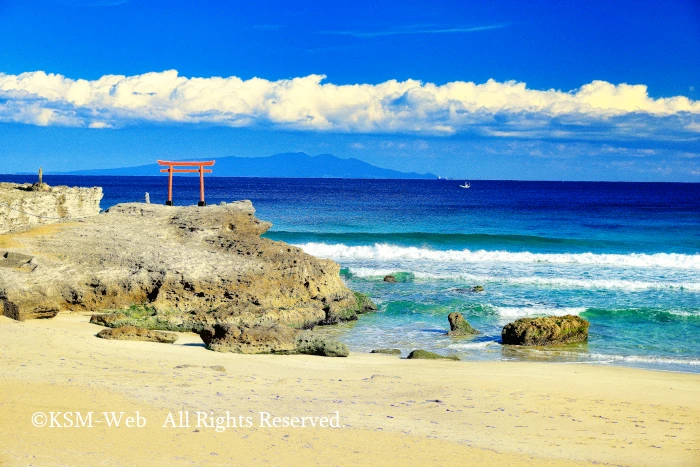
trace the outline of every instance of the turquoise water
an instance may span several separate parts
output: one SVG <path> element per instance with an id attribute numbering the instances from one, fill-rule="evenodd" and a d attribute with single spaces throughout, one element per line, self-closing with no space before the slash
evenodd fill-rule
<path id="1" fill-rule="evenodd" d="M 592 362 L 691 372 L 700 372 L 700 190 L 697 185 L 562 183 L 474 182 L 469 190 L 458 189 L 455 182 L 359 182 L 349 187 L 325 185 L 331 192 L 318 195 L 323 201 L 310 197 L 286 212 L 260 216 L 278 221 L 267 237 L 294 243 L 314 255 L 332 259 L 343 265 L 342 274 L 349 287 L 369 294 L 378 304 L 381 312 L 363 317 L 358 321 L 327 330 L 361 352 L 380 347 L 398 347 L 405 353 L 417 348 L 458 355 L 465 360 L 532 360 L 558 362 Z M 589 343 L 549 349 L 519 349 L 500 345 L 500 331 L 506 323 L 525 316 L 570 314 L 577 314 L 591 322 Z M 449 312 L 460 311 L 482 334 L 473 338 L 456 339 L 444 336 Z M 384 283 L 382 278 L 389 273 L 397 277 L 397 284 Z M 473 293 L 468 290 L 477 283 L 485 287 L 485 293 Z M 313 212 L 302 214 L 306 203 Z"/>
<path id="2" fill-rule="evenodd" d="M 591 362 L 700 373 L 700 184 L 527 182 L 473 181 L 470 189 L 460 189 L 456 181 L 438 181 L 208 178 L 207 198 L 210 203 L 251 198 L 260 217 L 275 224 L 266 237 L 295 244 L 312 254 L 339 262 L 347 286 L 369 294 L 379 306 L 379 313 L 362 316 L 358 321 L 324 328 L 323 332 L 336 335 L 357 352 L 382 347 L 397 347 L 405 353 L 417 348 L 458 355 L 465 360 L 531 360 L 555 362 Z M 520 349 L 500 345 L 500 331 L 506 323 L 525 316 L 569 314 L 578 314 L 591 322 L 589 343 L 546 349 Z M 104 206 L 141 199 L 148 190 L 154 203 L 165 200 L 165 180 L 160 177 L 45 177 L 50 184 L 101 185 L 105 190 Z M 460 311 L 482 334 L 472 338 L 445 337 L 449 312 Z M 175 204 L 195 203 L 198 198 L 197 179 L 180 178 L 175 181 Z M 400 279 L 395 285 L 382 280 L 387 273 Z M 485 293 L 470 293 L 470 286 L 484 285 Z"/>

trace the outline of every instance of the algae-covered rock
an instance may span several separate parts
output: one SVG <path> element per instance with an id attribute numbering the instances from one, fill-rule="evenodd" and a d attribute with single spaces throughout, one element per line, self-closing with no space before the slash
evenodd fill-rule
<path id="1" fill-rule="evenodd" d="M 115 313 L 110 313 L 94 314 L 91 316 L 90 323 L 99 325 L 107 327 L 117 327 L 126 323 L 129 319 L 125 313 L 121 312 L 113 312 Z"/>
<path id="2" fill-rule="evenodd" d="M 160 331 L 155 331 L 143 328 L 127 325 L 118 327 L 105 329 L 97 333 L 97 337 L 105 339 L 120 340 L 132 340 L 165 343 L 174 343 L 178 338 L 177 334 Z"/>
<path id="3" fill-rule="evenodd" d="M 341 322 L 356 320 L 360 314 L 376 311 L 377 307 L 369 298 L 367 295 L 357 292 L 353 292 L 355 303 L 353 306 L 348 306 L 347 302 L 335 302 L 330 304 L 324 308 L 326 316 L 322 323 L 327 325 L 332 324 L 337 324 Z"/>
<path id="4" fill-rule="evenodd" d="M 503 344 L 515 345 L 538 346 L 582 342 L 587 340 L 588 334 L 589 322 L 577 316 L 571 315 L 557 316 L 531 318 L 523 318 L 508 324 L 502 329 L 502 340 Z"/>
<path id="5" fill-rule="evenodd" d="M 355 310 L 357 314 L 361 314 L 371 312 L 377 310 L 377 306 L 371 300 L 367 295 L 357 292 L 353 292 L 356 299 L 356 303 Z"/>
<path id="6" fill-rule="evenodd" d="M 249 354 L 274 353 L 293 353 L 296 349 L 296 331 L 288 326 L 274 323 L 270 324 L 241 325 L 225 324 L 217 324 L 205 327 L 199 334 L 208 349 L 221 352 L 229 352 Z"/>
<path id="7" fill-rule="evenodd" d="M 402 354 L 400 349 L 384 348 L 381 349 L 377 349 L 371 350 L 370 354 L 371 353 L 380 354 L 398 355 Z"/>
<path id="8" fill-rule="evenodd" d="M 448 319 L 450 326 L 451 331 L 447 333 L 450 336 L 463 336 L 474 335 L 479 334 L 479 331 L 475 329 L 466 321 L 461 313 L 456 312 L 448 314 Z"/>
<path id="9" fill-rule="evenodd" d="M 452 360 L 459 361 L 460 359 L 456 355 L 444 356 L 431 352 L 420 349 L 412 351 L 408 356 L 407 359 L 420 359 L 443 360 Z"/>
<path id="10" fill-rule="evenodd" d="M 193 322 L 185 321 L 183 315 L 170 311 L 159 311 L 146 305 L 133 305 L 127 309 L 119 310 L 107 313 L 97 314 L 91 315 L 90 323 L 100 325 L 107 327 L 116 327 L 125 325 L 129 325 L 148 329 L 170 331 L 185 332 L 189 331 L 198 332 L 203 328 L 203 325 Z"/>
<path id="11" fill-rule="evenodd" d="M 346 345 L 341 342 L 335 340 L 312 335 L 311 333 L 302 333 L 297 337 L 296 344 L 296 349 L 297 353 L 303 354 L 324 356 L 333 357 L 346 357 L 350 354 Z"/>

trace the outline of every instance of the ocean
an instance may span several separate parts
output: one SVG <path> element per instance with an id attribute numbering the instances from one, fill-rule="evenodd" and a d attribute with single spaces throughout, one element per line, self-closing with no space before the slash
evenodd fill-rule
<path id="1" fill-rule="evenodd" d="M 409 180 L 273 179 L 207 177 L 206 181 L 207 203 L 251 199 L 260 218 L 274 223 L 265 237 L 293 244 L 316 256 L 333 259 L 342 265 L 341 275 L 350 288 L 369 294 L 379 307 L 379 313 L 361 316 L 358 321 L 323 328 L 322 332 L 338 337 L 356 352 L 389 347 L 407 352 L 419 348 L 458 356 L 464 360 L 493 360 L 592 363 L 698 373 L 700 369 L 700 184 L 569 182 L 474 181 L 469 189 L 460 188 L 461 181 Z M 591 321 L 588 343 L 544 349 L 515 348 L 499 344 L 502 326 L 524 316 L 575 314 Z M 154 204 L 166 201 L 166 177 L 131 177 L 45 176 L 46 183 L 104 187 L 103 208 L 126 201 L 141 201 L 146 191 Z M 447 338 L 448 313 L 460 311 L 481 334 L 472 338 Z M 198 199 L 198 178 L 177 177 L 174 183 L 174 204 L 194 204 Z M 34 181 L 34 176 L 0 176 L 1 181 Z M 384 283 L 384 275 L 395 275 L 398 283 Z M 469 291 L 476 284 L 485 287 L 483 294 Z"/>

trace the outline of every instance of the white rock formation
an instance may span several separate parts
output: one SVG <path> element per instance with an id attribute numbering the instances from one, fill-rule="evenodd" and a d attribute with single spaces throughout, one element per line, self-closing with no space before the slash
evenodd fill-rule
<path id="1" fill-rule="evenodd" d="M 62 222 L 68 222 L 87 218 L 98 215 L 100 210 L 99 205 L 103 195 L 101 187 L 86 188 L 59 186 L 53 187 L 43 184 L 41 190 L 33 190 L 33 186 L 28 184 L 0 183 L 0 234 L 27 230 L 37 226 Z"/>

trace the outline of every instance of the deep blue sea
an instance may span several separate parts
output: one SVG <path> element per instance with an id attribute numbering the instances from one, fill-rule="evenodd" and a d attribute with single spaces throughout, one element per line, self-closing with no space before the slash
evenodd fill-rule
<path id="1" fill-rule="evenodd" d="M 252 199 L 260 218 L 274 223 L 266 237 L 298 245 L 312 255 L 333 259 L 342 265 L 342 275 L 349 287 L 369 294 L 379 306 L 379 313 L 362 316 L 358 321 L 324 329 L 360 352 L 382 347 L 400 348 L 404 353 L 417 348 L 458 355 L 465 360 L 530 360 L 554 362 L 588 362 L 700 373 L 700 184 L 473 181 L 470 189 L 459 188 L 460 181 L 218 178 L 206 178 L 208 203 Z M 549 349 L 516 349 L 500 345 L 500 328 L 517 317 L 568 314 L 578 314 L 591 322 L 589 343 Z M 45 176 L 46 183 L 104 187 L 103 209 L 120 202 L 140 201 L 147 190 L 155 204 L 166 201 L 166 177 L 57 177 Z M 474 338 L 446 338 L 447 314 L 459 310 L 482 334 Z M 184 177 L 174 179 L 175 204 L 194 204 L 198 199 L 198 179 Z M 0 176 L 3 181 L 35 181 L 33 176 Z M 399 283 L 391 284 L 382 281 L 386 274 L 395 274 Z M 477 284 L 485 286 L 485 293 L 471 293 L 468 288 Z"/>

